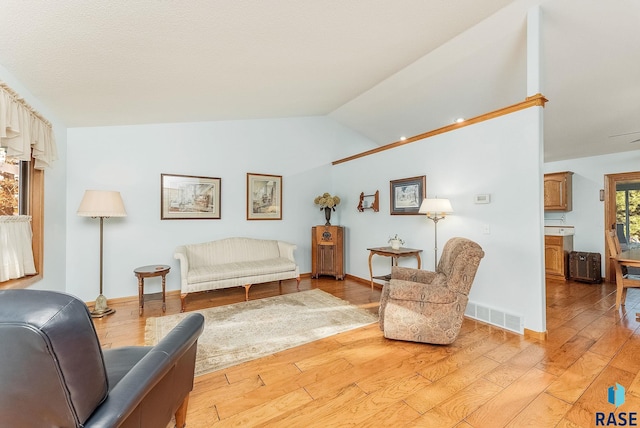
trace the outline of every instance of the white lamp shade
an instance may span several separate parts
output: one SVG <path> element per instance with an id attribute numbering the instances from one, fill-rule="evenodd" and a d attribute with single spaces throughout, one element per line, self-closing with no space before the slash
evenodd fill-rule
<path id="1" fill-rule="evenodd" d="M 127 215 L 120 192 L 114 191 L 86 190 L 77 212 L 78 216 L 91 217 L 124 217 Z"/>
<path id="2" fill-rule="evenodd" d="M 452 213 L 453 211 L 450 201 L 447 199 L 443 199 L 433 198 L 431 199 L 425 198 L 422 203 L 419 209 L 419 213 L 437 213 Z"/>

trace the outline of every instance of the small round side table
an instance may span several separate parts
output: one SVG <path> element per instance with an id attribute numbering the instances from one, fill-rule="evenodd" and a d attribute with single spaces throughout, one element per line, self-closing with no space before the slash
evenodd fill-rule
<path id="1" fill-rule="evenodd" d="M 144 278 L 162 276 L 162 311 L 166 312 L 166 276 L 169 272 L 171 267 L 167 265 L 149 265 L 147 266 L 139 267 L 134 270 L 134 273 L 138 279 L 139 314 L 141 316 L 143 312 L 144 304 Z"/>

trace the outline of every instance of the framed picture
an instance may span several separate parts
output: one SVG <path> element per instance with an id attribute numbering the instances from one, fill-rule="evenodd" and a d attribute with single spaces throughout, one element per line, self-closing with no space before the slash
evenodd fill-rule
<path id="1" fill-rule="evenodd" d="M 178 219 L 221 219 L 221 178 L 195 176 L 179 175 L 161 174 L 161 220 Z"/>
<path id="2" fill-rule="evenodd" d="M 418 215 L 419 208 L 426 194 L 426 175 L 390 181 L 390 207 L 391 215 Z"/>
<path id="3" fill-rule="evenodd" d="M 271 175 L 247 173 L 247 220 L 282 220 L 282 176 L 276 175 Z"/>

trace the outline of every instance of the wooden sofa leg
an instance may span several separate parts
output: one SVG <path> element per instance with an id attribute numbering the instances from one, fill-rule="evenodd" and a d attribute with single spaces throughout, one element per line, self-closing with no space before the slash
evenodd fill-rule
<path id="1" fill-rule="evenodd" d="M 297 285 L 297 289 L 299 292 L 299 288 L 300 282 L 301 280 L 299 275 L 298 277 L 296 277 Z"/>
<path id="2" fill-rule="evenodd" d="M 246 284 L 245 286 L 244 284 L 245 290 L 245 300 L 248 301 L 249 301 L 249 290 L 252 284 Z"/>
<path id="3" fill-rule="evenodd" d="M 182 428 L 186 427 L 186 418 L 188 406 L 189 398 L 189 394 L 187 394 L 187 395 L 177 410 L 175 414 L 176 426 L 176 428 Z"/>
<path id="4" fill-rule="evenodd" d="M 188 293 L 185 293 L 180 295 L 181 305 L 181 312 L 185 312 L 186 308 L 186 298 Z"/>

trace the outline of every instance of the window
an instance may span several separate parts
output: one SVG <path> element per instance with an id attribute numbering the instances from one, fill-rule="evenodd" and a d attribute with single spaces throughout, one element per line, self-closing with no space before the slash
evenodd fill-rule
<path id="1" fill-rule="evenodd" d="M 7 156 L 6 149 L 0 146 L 0 215 L 11 215 L 26 214 L 27 210 L 27 206 L 25 201 L 28 194 L 28 188 L 21 187 L 22 181 L 26 184 L 28 176 L 28 163 L 20 161 L 11 157 Z"/>
<path id="2" fill-rule="evenodd" d="M 631 248 L 640 245 L 640 182 L 628 182 L 626 183 L 620 183 L 616 185 L 616 222 L 619 227 L 622 236 L 619 236 L 619 239 L 624 239 Z"/>
<path id="3" fill-rule="evenodd" d="M 19 288 L 28 286 L 41 278 L 43 246 L 42 240 L 43 234 L 43 195 L 44 175 L 42 170 L 35 170 L 32 162 L 20 161 L 7 155 L 5 148 L 0 147 L 0 215 L 28 215 L 32 217 L 31 225 L 33 234 L 32 241 L 32 247 L 37 274 L 17 279 L 1 282 L 0 288 Z"/>
<path id="4" fill-rule="evenodd" d="M 29 273 L 36 271 L 36 275 L 0 282 L 0 288 L 10 288 L 25 287 L 41 278 L 43 262 L 44 174 L 43 170 L 51 165 L 58 157 L 52 125 L 34 109 L 17 93 L 5 83 L 0 80 L 0 146 L 10 149 L 2 151 L 3 162 L 8 165 L 1 178 L 5 185 L 6 199 L 2 208 L 13 215 L 22 214 L 30 216 L 31 226 L 31 243 L 34 263 L 29 268 Z M 8 152 L 20 160 L 18 171 L 13 160 L 6 161 Z M 21 272 L 8 277 L 20 276 Z M 28 238 L 22 242 L 30 243 Z M 10 257 L 18 255 L 15 251 Z M 15 203 L 17 197 L 17 209 Z"/>

